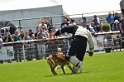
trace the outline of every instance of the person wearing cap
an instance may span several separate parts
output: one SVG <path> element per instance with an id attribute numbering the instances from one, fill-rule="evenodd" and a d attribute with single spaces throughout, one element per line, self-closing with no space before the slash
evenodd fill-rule
<path id="1" fill-rule="evenodd" d="M 119 29 L 119 21 L 117 20 L 115 20 L 113 24 L 112 22 L 112 26 L 111 30 L 114 31 L 118 31 Z"/>
<path id="2" fill-rule="evenodd" d="M 15 25 L 11 23 L 10 26 L 10 27 L 9 31 L 12 36 L 15 32 L 16 30 L 16 29 Z"/>
<path id="3" fill-rule="evenodd" d="M 82 26 L 75 25 L 71 25 L 66 27 L 65 27 L 57 31 L 54 35 L 57 36 L 62 34 L 63 33 L 68 32 L 66 33 L 71 33 L 72 35 L 73 42 L 72 40 L 71 45 L 68 52 L 66 53 L 68 54 L 65 54 L 66 59 L 72 63 L 73 65 L 73 70 L 76 74 L 79 69 L 81 73 L 82 71 L 82 62 L 84 58 L 85 52 L 86 52 L 87 42 L 89 43 L 89 56 L 93 56 L 94 50 L 94 43 L 93 41 L 91 32 L 85 28 L 82 28 Z"/>

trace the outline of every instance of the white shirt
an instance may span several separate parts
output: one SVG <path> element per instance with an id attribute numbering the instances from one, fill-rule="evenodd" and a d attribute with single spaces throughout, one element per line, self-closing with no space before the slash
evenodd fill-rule
<path id="1" fill-rule="evenodd" d="M 42 24 L 43 23 L 39 24 L 39 28 L 45 28 L 46 27 L 47 29 L 47 25 L 46 24 L 42 25 Z"/>
<path id="2" fill-rule="evenodd" d="M 94 48 L 94 42 L 93 41 L 91 32 L 85 28 L 82 28 L 82 26 L 77 26 L 79 27 L 76 32 L 75 35 L 76 36 L 77 35 L 81 36 L 86 37 L 89 44 L 89 49 L 90 47 L 89 51 L 90 50 L 94 50 L 93 51 L 90 52 L 92 52 L 95 50 L 93 49 L 90 48 L 93 48 Z"/>

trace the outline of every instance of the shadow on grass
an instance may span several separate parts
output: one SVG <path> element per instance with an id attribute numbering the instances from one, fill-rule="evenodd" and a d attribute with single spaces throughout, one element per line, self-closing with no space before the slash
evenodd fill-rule
<path id="1" fill-rule="evenodd" d="M 85 73 L 90 73 L 90 71 L 86 71 L 86 72 L 79 73 L 81 72 L 75 73 L 69 73 L 63 74 L 51 75 L 43 76 L 45 77 L 49 77 L 58 76 L 71 75 L 75 75 Z"/>

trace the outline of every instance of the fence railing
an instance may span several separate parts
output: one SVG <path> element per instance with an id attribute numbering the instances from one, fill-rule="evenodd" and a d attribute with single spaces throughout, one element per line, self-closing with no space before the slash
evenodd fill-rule
<path id="1" fill-rule="evenodd" d="M 24 60 L 40 59 L 44 58 L 50 55 L 51 54 L 56 54 L 57 50 L 57 48 L 60 48 L 58 47 L 62 48 L 62 52 L 65 53 L 66 53 L 68 48 L 70 47 L 68 47 L 68 43 L 67 41 L 69 40 L 65 40 L 68 38 L 64 37 L 60 37 L 62 38 L 51 39 L 47 38 L 49 39 L 44 39 L 30 40 L 20 41 L 12 42 L 2 43 L 3 45 L 1 48 L 0 56 L 0 60 L 7 60 L 12 59 L 13 61 L 13 59 L 17 61 L 18 62 L 23 60 L 26 61 Z"/>

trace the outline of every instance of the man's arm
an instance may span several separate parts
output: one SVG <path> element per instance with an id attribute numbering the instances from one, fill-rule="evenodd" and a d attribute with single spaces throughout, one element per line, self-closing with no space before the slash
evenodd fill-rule
<path id="1" fill-rule="evenodd" d="M 79 26 L 73 25 L 72 26 L 68 26 L 63 28 L 62 29 L 57 31 L 55 34 L 55 36 L 61 35 L 61 34 L 66 32 L 69 33 L 73 33 L 74 29 L 75 28 Z"/>
<path id="2" fill-rule="evenodd" d="M 89 56 L 92 56 L 94 52 L 94 44 L 91 33 L 88 31 L 89 34 L 88 37 L 89 49 Z"/>

